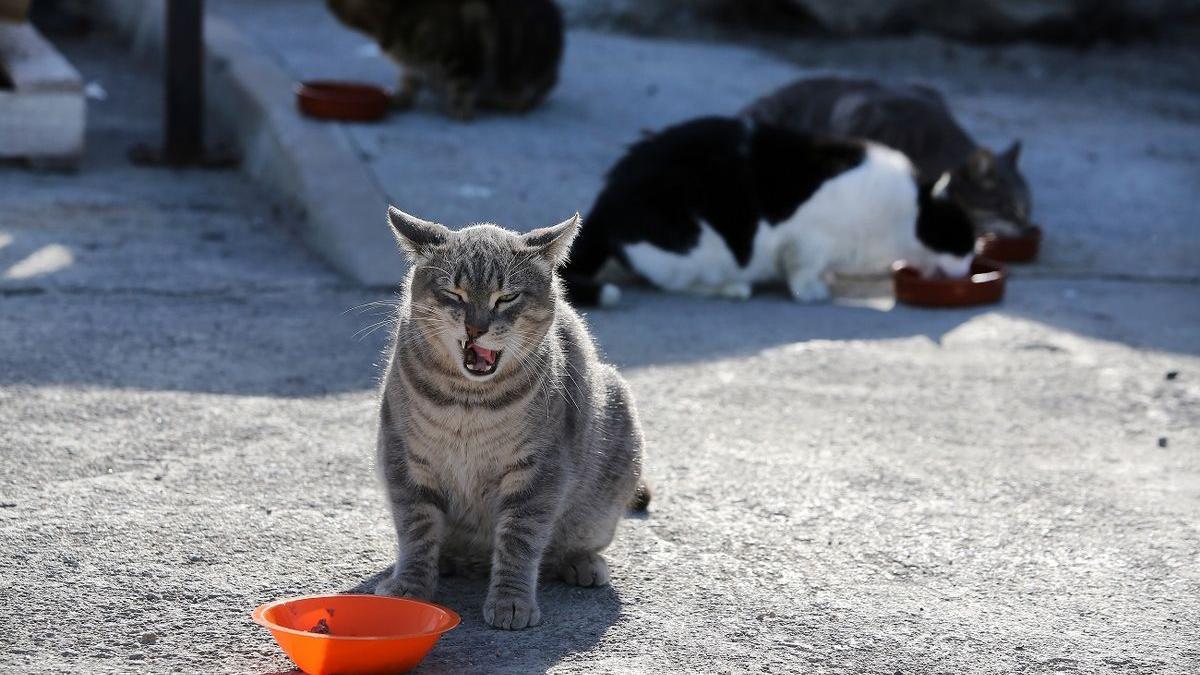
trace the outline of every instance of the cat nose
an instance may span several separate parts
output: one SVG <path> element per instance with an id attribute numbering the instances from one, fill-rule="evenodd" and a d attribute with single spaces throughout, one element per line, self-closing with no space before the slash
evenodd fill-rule
<path id="1" fill-rule="evenodd" d="M 469 338 L 476 339 L 489 331 L 486 325 L 481 327 L 467 323 L 465 326 Z"/>

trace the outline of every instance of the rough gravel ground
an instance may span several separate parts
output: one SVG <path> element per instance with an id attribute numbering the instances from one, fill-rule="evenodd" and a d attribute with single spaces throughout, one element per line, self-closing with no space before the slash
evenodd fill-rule
<path id="1" fill-rule="evenodd" d="M 480 620 L 483 585 L 447 580 L 437 599 L 461 611 L 465 624 L 445 638 L 420 672 L 539 672 L 1100 673 L 1191 674 L 1200 670 L 1200 287 L 1188 282 L 1107 279 L 1018 279 L 1001 307 L 968 311 L 918 311 L 876 300 L 803 308 L 770 294 L 740 305 L 631 292 L 625 307 L 589 317 L 605 353 L 623 368 L 640 403 L 649 443 L 647 470 L 658 494 L 649 517 L 627 520 L 610 552 L 614 584 L 602 590 L 543 587 L 544 626 L 520 633 L 492 632 Z M 387 295 L 348 288 L 286 236 L 288 218 L 236 173 L 145 170 L 124 163 L 123 148 L 156 137 L 156 81 L 102 41 L 66 45 L 71 58 L 109 90 L 110 99 L 93 105 L 89 158 L 78 175 L 36 174 L 0 167 L 0 597 L 0 673 L 277 673 L 290 665 L 248 614 L 253 605 L 279 596 L 366 588 L 390 562 L 391 533 L 371 468 L 375 372 L 383 331 L 355 338 L 373 319 L 346 309 Z M 1161 204 L 1179 219 L 1193 204 Z M 1195 229 L 1172 244 L 1196 247 Z M 1118 199 L 1113 216 L 1137 219 Z"/>

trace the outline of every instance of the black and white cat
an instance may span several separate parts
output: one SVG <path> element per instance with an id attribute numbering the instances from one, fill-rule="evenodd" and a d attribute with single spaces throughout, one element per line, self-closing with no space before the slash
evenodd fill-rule
<path id="1" fill-rule="evenodd" d="M 897 259 L 907 259 L 927 272 L 963 277 L 970 267 L 975 238 L 969 214 L 946 196 L 949 174 L 930 185 L 918 186 L 912 165 L 902 153 L 870 142 L 818 138 L 739 118 L 706 117 L 675 125 L 634 145 L 610 171 L 605 185 L 575 242 L 564 275 L 572 301 L 582 305 L 615 303 L 620 296 L 616 286 L 595 283 L 595 274 L 611 256 L 664 290 L 741 299 L 750 297 L 753 284 L 784 280 L 796 301 L 811 302 L 828 299 L 827 277 L 832 274 L 881 274 Z"/>

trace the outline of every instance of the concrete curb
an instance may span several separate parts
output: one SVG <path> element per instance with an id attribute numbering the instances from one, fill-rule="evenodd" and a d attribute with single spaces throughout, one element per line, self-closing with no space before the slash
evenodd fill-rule
<path id="1" fill-rule="evenodd" d="M 387 200 L 373 176 L 359 160 L 343 124 L 307 121 L 296 112 L 293 95 L 294 79 L 229 22 L 211 14 L 205 17 L 206 79 L 206 101 L 219 121 L 234 132 L 243 152 L 243 171 L 301 209 L 303 217 L 296 227 L 305 243 L 348 278 L 369 287 L 392 286 L 400 281 L 407 270 L 386 225 Z M 152 58 L 163 58 L 165 0 L 101 0 L 96 4 L 103 17 L 132 41 L 134 51 Z"/>

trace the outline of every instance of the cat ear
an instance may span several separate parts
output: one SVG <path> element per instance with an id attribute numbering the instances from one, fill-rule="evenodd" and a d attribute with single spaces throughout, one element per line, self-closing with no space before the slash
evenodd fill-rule
<path id="1" fill-rule="evenodd" d="M 973 179 L 979 180 L 989 175 L 993 172 L 995 160 L 994 154 L 989 150 L 985 148 L 977 148 L 968 159 L 967 164 L 969 173 Z"/>
<path id="2" fill-rule="evenodd" d="M 571 245 L 579 229 L 581 222 L 580 214 L 576 213 L 571 217 L 554 226 L 534 230 L 522 236 L 522 241 L 528 248 L 536 250 L 543 256 L 555 267 L 565 263 L 569 254 Z"/>
<path id="3" fill-rule="evenodd" d="M 411 259 L 424 255 L 432 247 L 445 243 L 449 238 L 450 230 L 439 224 L 423 220 L 404 212 L 393 206 L 389 206 L 388 213 L 389 222 L 394 231 L 398 242 Z"/>
<path id="4" fill-rule="evenodd" d="M 1012 168 L 1016 169 L 1022 147 L 1021 140 L 1015 140 L 1000 156 L 1000 160 Z"/>

